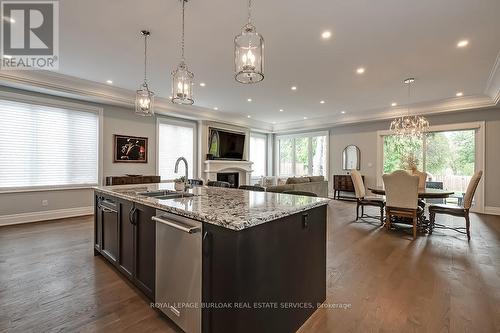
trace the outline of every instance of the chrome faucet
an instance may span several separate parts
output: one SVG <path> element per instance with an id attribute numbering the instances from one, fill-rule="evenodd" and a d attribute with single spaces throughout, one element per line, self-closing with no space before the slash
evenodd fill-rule
<path id="1" fill-rule="evenodd" d="M 188 164 L 187 160 L 183 157 L 180 157 L 176 160 L 174 172 L 177 173 L 178 171 L 179 162 L 182 161 L 184 162 L 185 166 L 185 182 L 184 180 L 185 185 L 185 189 L 191 188 L 190 187 L 188 180 Z"/>

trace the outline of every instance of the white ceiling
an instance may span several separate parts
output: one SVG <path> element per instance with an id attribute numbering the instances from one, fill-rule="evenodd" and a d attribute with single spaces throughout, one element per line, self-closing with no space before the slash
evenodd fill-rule
<path id="1" fill-rule="evenodd" d="M 292 0 L 254 0 L 254 23 L 265 40 L 265 80 L 259 84 L 243 85 L 236 82 L 233 76 L 233 39 L 246 21 L 246 0 L 188 0 L 186 17 L 186 58 L 198 84 L 203 81 L 207 87 L 195 86 L 195 106 L 208 108 L 213 113 L 230 112 L 264 122 L 281 124 L 315 118 L 334 117 L 338 119 L 360 115 L 375 109 L 391 113 L 390 102 L 407 103 L 407 93 L 401 80 L 409 76 L 417 77 L 412 103 L 439 101 L 455 98 L 456 91 L 463 91 L 465 97 L 483 95 L 500 49 L 500 0 L 320 0 L 314 1 Z M 143 46 L 139 31 L 146 28 L 151 31 L 150 48 L 150 86 L 158 95 L 166 97 L 170 96 L 171 72 L 179 61 L 180 5 L 179 0 L 60 0 L 60 73 L 102 83 L 111 78 L 117 87 L 133 90 L 137 89 L 142 79 Z M 469 46 L 461 49 L 455 46 L 460 39 L 469 39 Z M 332 32 L 331 40 L 323 40 L 320 33 L 326 29 Z M 354 73 L 359 66 L 367 68 L 363 76 Z M 289 88 L 293 85 L 299 87 L 295 92 Z"/>

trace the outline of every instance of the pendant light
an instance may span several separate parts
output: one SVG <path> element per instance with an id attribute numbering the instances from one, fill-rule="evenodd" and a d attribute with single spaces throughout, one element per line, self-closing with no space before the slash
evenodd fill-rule
<path id="1" fill-rule="evenodd" d="M 242 29 L 241 33 L 235 37 L 234 41 L 235 47 L 235 80 L 241 83 L 250 84 L 259 82 L 264 79 L 263 68 L 263 62 L 264 40 L 260 34 L 256 32 L 256 29 L 251 20 L 252 1 L 248 0 L 248 20 L 246 25 Z"/>
<path id="2" fill-rule="evenodd" d="M 428 130 L 429 126 L 429 122 L 424 116 L 416 115 L 410 115 L 411 89 L 412 85 L 416 80 L 413 78 L 408 78 L 403 81 L 408 87 L 408 104 L 407 115 L 402 116 L 397 118 L 392 121 L 390 125 L 390 129 L 395 135 L 411 137 L 422 137 Z"/>
<path id="3" fill-rule="evenodd" d="M 154 115 L 154 98 L 155 94 L 151 91 L 149 89 L 147 81 L 147 42 L 150 32 L 146 30 L 142 30 L 141 34 L 144 38 L 144 81 L 143 83 L 136 92 L 135 109 L 135 113 L 142 116 L 150 116 Z"/>
<path id="4" fill-rule="evenodd" d="M 193 94 L 194 78 L 194 74 L 188 70 L 188 68 L 185 62 L 184 51 L 184 40 L 185 30 L 184 26 L 185 18 L 185 4 L 188 0 L 180 0 L 182 3 L 182 25 L 181 48 L 181 61 L 177 68 L 172 72 L 172 102 L 176 104 L 192 105 L 194 103 Z"/>

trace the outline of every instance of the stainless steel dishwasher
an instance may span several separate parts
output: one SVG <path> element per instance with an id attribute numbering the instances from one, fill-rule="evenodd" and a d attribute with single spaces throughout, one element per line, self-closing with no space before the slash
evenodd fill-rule
<path id="1" fill-rule="evenodd" d="M 156 222 L 156 281 L 155 302 L 165 314 L 187 333 L 201 333 L 202 271 L 202 223 L 197 221 L 164 212 L 157 209 L 156 217 L 151 218 Z"/>

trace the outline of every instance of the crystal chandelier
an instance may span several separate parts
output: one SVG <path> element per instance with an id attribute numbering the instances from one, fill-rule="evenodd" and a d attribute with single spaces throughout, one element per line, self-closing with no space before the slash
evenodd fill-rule
<path id="1" fill-rule="evenodd" d="M 147 40 L 150 35 L 150 32 L 146 30 L 142 30 L 141 34 L 144 38 L 144 81 L 143 83 L 136 92 L 135 109 L 135 113 L 142 116 L 150 116 L 154 115 L 154 98 L 155 94 L 151 91 L 149 89 L 147 81 Z"/>
<path id="2" fill-rule="evenodd" d="M 246 25 L 242 28 L 242 32 L 234 38 L 235 50 L 235 77 L 236 81 L 246 84 L 256 83 L 261 81 L 264 79 L 263 68 L 263 59 L 264 41 L 262 36 L 256 32 L 256 28 L 251 22 L 251 10 L 252 4 L 251 0 L 248 0 L 248 20 Z"/>
<path id="3" fill-rule="evenodd" d="M 407 115 L 402 116 L 397 118 L 392 121 L 390 125 L 390 129 L 395 135 L 404 136 L 412 136 L 420 137 L 427 131 L 429 127 L 429 123 L 427 119 L 423 116 L 419 115 L 410 115 L 410 107 L 411 89 L 411 85 L 415 82 L 415 78 L 408 78 L 403 81 L 408 87 L 408 108 Z"/>
<path id="4" fill-rule="evenodd" d="M 182 3 L 182 25 L 181 48 L 181 59 L 180 63 L 176 69 L 172 73 L 172 97 L 171 101 L 176 104 L 180 104 L 191 105 L 194 103 L 193 94 L 194 78 L 194 74 L 188 70 L 188 68 L 185 62 L 184 51 L 184 40 L 185 30 L 184 26 L 185 18 L 185 4 L 188 0 L 180 0 Z"/>

